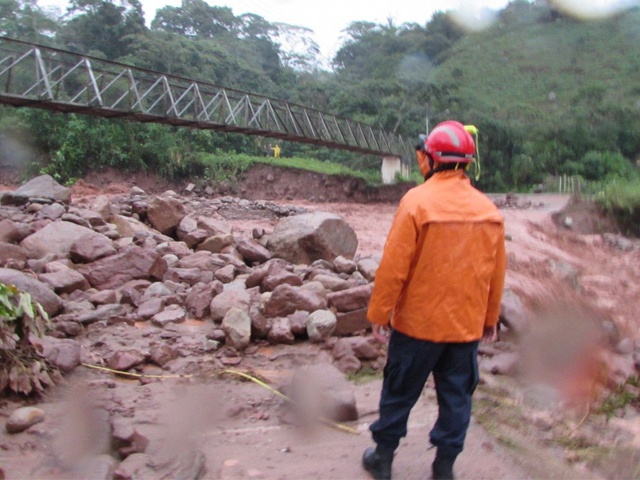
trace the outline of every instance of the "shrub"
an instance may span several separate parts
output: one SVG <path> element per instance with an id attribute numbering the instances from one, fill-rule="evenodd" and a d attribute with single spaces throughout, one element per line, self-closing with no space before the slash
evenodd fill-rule
<path id="1" fill-rule="evenodd" d="M 13 286 L 0 283 L 0 394 L 7 388 L 13 392 L 28 395 L 32 393 L 40 393 L 48 386 L 52 386 L 61 374 L 39 355 L 36 346 L 33 342 L 34 338 L 43 336 L 47 326 L 48 318 L 41 305 L 33 301 L 28 293 L 21 292 Z"/>

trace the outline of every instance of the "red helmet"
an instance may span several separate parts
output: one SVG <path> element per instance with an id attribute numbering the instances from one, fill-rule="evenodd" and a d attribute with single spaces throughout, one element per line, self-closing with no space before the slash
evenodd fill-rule
<path id="1" fill-rule="evenodd" d="M 475 144 L 473 138 L 465 129 L 463 124 L 455 121 L 446 121 L 437 125 L 434 130 L 430 133 L 425 143 L 425 147 L 426 153 L 430 155 L 434 161 L 445 163 L 469 163 L 473 161 L 476 150 Z"/>

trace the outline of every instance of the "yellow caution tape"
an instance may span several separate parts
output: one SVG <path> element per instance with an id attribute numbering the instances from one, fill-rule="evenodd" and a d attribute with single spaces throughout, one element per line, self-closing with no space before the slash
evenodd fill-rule
<path id="1" fill-rule="evenodd" d="M 127 372 L 85 363 L 81 363 L 82 366 L 89 368 L 112 373 L 119 375 L 140 378 L 144 377 L 149 378 L 165 379 L 174 378 L 192 378 L 196 375 L 191 374 L 179 375 L 163 375 L 143 374 Z M 231 369 L 227 369 L 216 373 L 221 375 L 226 374 L 236 375 L 251 381 L 270 391 L 278 396 L 291 403 L 294 403 L 290 398 L 271 386 L 255 377 L 243 372 Z M 323 417 L 318 417 L 321 422 L 338 430 L 355 435 L 360 435 L 360 431 Z"/>

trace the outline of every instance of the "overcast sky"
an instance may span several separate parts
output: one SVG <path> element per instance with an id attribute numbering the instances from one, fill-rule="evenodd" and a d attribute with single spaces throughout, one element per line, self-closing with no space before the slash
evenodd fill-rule
<path id="1" fill-rule="evenodd" d="M 246 13 L 256 13 L 271 22 L 281 22 L 311 28 L 314 32 L 314 38 L 319 45 L 325 61 L 332 58 L 343 40 L 342 31 L 352 22 L 357 20 L 384 23 L 389 17 L 397 24 L 408 22 L 414 22 L 424 25 L 431 17 L 433 13 L 439 10 L 459 10 L 472 15 L 466 19 L 473 25 L 482 25 L 478 20 L 479 13 L 487 9 L 496 10 L 505 6 L 509 0 L 207 0 L 210 5 L 230 7 L 235 15 Z M 580 14 L 594 12 L 598 15 L 611 9 L 614 5 L 637 3 L 639 0 L 558 0 L 565 4 L 568 9 L 576 11 Z M 153 20 L 156 10 L 166 5 L 180 6 L 181 0 L 142 0 L 146 22 Z M 67 8 L 68 0 L 38 0 L 38 5 L 58 7 L 62 12 Z"/>
<path id="2" fill-rule="evenodd" d="M 395 23 L 414 22 L 424 25 L 435 11 L 459 8 L 461 3 L 469 0 L 206 0 L 211 5 L 230 7 L 235 15 L 246 13 L 256 13 L 271 22 L 281 22 L 311 28 L 315 33 L 314 38 L 319 45 L 325 58 L 331 58 L 341 43 L 342 32 L 351 22 L 359 20 L 379 23 L 386 22 L 387 18 L 392 18 Z M 148 24 L 154 17 L 156 10 L 166 5 L 180 6 L 181 0 L 141 0 L 144 8 L 145 18 Z M 477 0 L 472 3 L 476 8 L 483 7 L 498 9 L 507 4 L 508 0 Z M 55 6 L 64 11 L 68 3 L 67 0 L 37 0 L 40 6 Z"/>

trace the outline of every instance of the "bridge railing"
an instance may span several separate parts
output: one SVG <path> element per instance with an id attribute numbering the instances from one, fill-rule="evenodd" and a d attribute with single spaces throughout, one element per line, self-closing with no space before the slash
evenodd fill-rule
<path id="1" fill-rule="evenodd" d="M 312 144 L 374 155 L 408 157 L 413 156 L 411 143 L 402 137 L 368 125 L 297 104 L 256 94 L 218 86 L 207 82 L 157 72 L 124 64 L 7 38 L 0 36 L 0 103 L 21 107 L 33 107 L 68 113 L 72 112 L 112 118 L 117 118 L 255 135 Z"/>

